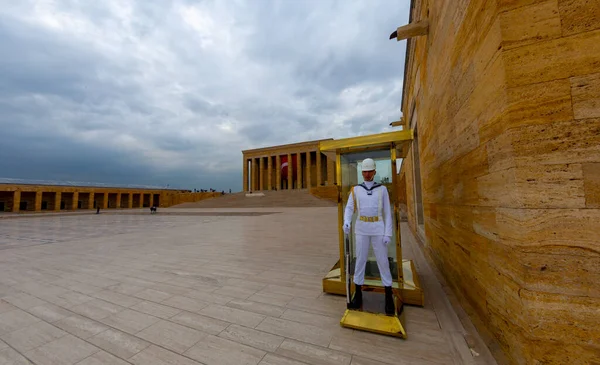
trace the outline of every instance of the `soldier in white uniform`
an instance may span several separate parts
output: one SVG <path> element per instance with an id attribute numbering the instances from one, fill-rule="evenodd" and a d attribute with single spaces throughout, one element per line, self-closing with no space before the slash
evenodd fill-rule
<path id="1" fill-rule="evenodd" d="M 387 246 L 391 242 L 393 225 L 388 191 L 386 187 L 373 181 L 376 171 L 373 159 L 367 158 L 361 164 L 364 183 L 352 187 L 345 210 L 343 227 L 344 233 L 349 234 L 351 225 L 353 212 L 357 211 L 358 215 L 355 226 L 356 258 L 354 281 L 356 292 L 350 304 L 350 309 L 359 309 L 362 305 L 362 293 L 361 288 L 364 283 L 365 269 L 370 243 L 373 247 L 382 281 L 385 288 L 385 311 L 387 315 L 393 315 L 395 311 L 392 292 L 392 279 L 389 266 L 387 251 Z"/>

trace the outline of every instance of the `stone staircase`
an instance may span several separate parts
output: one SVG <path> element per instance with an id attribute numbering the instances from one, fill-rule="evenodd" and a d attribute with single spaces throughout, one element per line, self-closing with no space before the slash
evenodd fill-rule
<path id="1" fill-rule="evenodd" d="M 329 207 L 336 206 L 336 203 L 326 199 L 320 199 L 310 194 L 307 189 L 302 189 L 298 190 L 267 191 L 257 192 L 265 194 L 262 196 L 246 197 L 244 192 L 240 193 L 228 194 L 192 203 L 185 203 L 173 206 L 170 208 L 237 208 L 260 207 Z"/>

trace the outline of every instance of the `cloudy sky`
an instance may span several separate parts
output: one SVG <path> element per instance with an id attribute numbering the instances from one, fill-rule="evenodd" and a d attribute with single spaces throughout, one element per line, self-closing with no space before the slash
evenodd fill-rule
<path id="1" fill-rule="evenodd" d="M 387 131 L 389 122 L 399 119 L 405 43 L 387 39 L 397 26 L 407 24 L 409 1 L 369 0 L 221 0 L 0 0 L 0 177 L 180 186 L 186 188 L 242 189 L 242 150 L 323 138 L 338 138 Z"/>

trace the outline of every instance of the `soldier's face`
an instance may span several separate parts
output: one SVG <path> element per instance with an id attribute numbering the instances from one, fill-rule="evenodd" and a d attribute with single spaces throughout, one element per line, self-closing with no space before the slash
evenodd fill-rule
<path id="1" fill-rule="evenodd" d="M 370 171 L 362 171 L 362 175 L 364 180 L 367 181 L 372 181 L 376 173 L 376 171 L 374 170 Z"/>

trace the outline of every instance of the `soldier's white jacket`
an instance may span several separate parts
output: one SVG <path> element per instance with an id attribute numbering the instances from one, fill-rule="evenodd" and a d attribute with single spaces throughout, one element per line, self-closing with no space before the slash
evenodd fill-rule
<path id="1" fill-rule="evenodd" d="M 348 201 L 344 213 L 344 224 L 352 225 L 352 217 L 356 203 L 357 215 L 354 229 L 355 235 L 373 235 L 392 236 L 393 223 L 392 220 L 390 202 L 388 191 L 386 187 L 375 183 L 371 181 L 366 181 L 359 185 L 353 186 L 349 194 Z M 359 216 L 372 217 L 379 217 L 377 222 L 361 221 Z"/>

